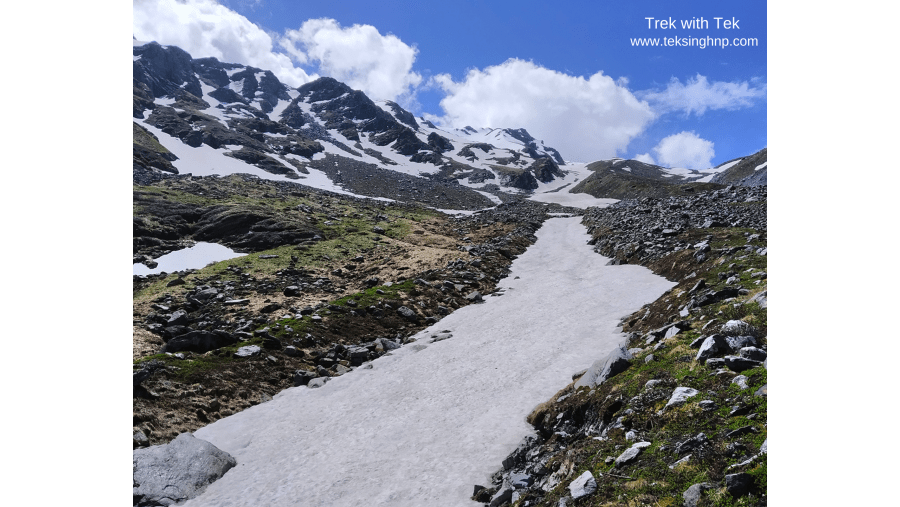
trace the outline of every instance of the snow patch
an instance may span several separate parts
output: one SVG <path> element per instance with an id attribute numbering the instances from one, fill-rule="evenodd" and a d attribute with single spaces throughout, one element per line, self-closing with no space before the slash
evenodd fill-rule
<path id="1" fill-rule="evenodd" d="M 634 311 L 675 285 L 639 266 L 604 266 L 609 259 L 596 254 L 586 243 L 589 237 L 578 217 L 549 219 L 537 233 L 538 242 L 515 260 L 509 276 L 499 282 L 506 295 L 460 309 L 418 335 L 423 339 L 440 330 L 451 329 L 453 338 L 434 343 L 405 346 L 371 362 L 372 369 L 357 369 L 316 389 L 301 387 L 286 389 L 271 400 L 197 430 L 194 435 L 233 455 L 239 464 L 197 497 L 185 503 L 186 507 L 229 505 L 294 506 L 300 498 L 305 505 L 471 506 L 471 484 L 485 484 L 501 462 L 533 428 L 524 421 L 530 411 L 571 381 L 571 375 L 621 344 L 624 338 L 617 328 L 620 317 Z"/>
<path id="2" fill-rule="evenodd" d="M 766 168 L 767 164 L 767 162 L 765 162 L 755 167 L 754 171 L 757 171 L 763 168 Z"/>
<path id="3" fill-rule="evenodd" d="M 165 254 L 154 260 L 159 264 L 156 268 L 151 269 L 143 264 L 133 264 L 133 275 L 144 276 L 164 272 L 168 273 L 188 269 L 200 269 L 212 263 L 248 255 L 243 253 L 238 253 L 223 245 L 214 243 L 198 242 L 194 246 Z"/>

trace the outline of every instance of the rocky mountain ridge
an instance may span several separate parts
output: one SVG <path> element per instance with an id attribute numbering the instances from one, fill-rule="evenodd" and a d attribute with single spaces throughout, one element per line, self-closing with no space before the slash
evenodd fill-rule
<path id="1" fill-rule="evenodd" d="M 392 101 L 375 102 L 363 93 L 326 76 L 294 89 L 282 84 L 271 72 L 247 66 L 219 62 L 214 58 L 194 59 L 178 47 L 135 43 L 133 50 L 133 114 L 139 129 L 155 129 L 192 147 L 208 146 L 272 174 L 298 180 L 309 174 L 308 167 L 320 169 L 325 155 L 336 157 L 337 164 L 390 170 L 412 177 L 428 176 L 449 183 L 493 191 L 491 185 L 510 188 L 513 192 L 536 189 L 536 181 L 547 182 L 564 175 L 558 166 L 566 164 L 558 151 L 543 144 L 523 129 L 441 129 L 425 120 L 417 118 Z M 135 165 L 154 170 L 177 172 L 171 165 L 147 160 L 147 156 L 135 158 Z"/>

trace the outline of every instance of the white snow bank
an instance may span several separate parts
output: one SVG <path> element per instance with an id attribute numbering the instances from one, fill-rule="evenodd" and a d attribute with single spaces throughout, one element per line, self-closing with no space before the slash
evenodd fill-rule
<path id="1" fill-rule="evenodd" d="M 675 285 L 639 266 L 604 266 L 608 259 L 592 252 L 585 229 L 577 218 L 551 219 L 537 232 L 538 242 L 513 262 L 510 275 L 499 283 L 507 293 L 458 310 L 424 332 L 451 330 L 451 339 L 429 344 L 427 337 L 373 361 L 373 369 L 358 369 L 317 389 L 290 388 L 269 401 L 195 431 L 195 436 L 209 441 L 236 457 L 238 465 L 184 506 L 276 506 L 313 505 L 471 506 L 472 485 L 485 484 L 523 437 L 534 432 L 524 419 L 531 410 L 570 382 L 572 373 L 586 367 L 618 345 L 624 337 L 616 329 L 619 319 Z"/>
<path id="2" fill-rule="evenodd" d="M 583 209 L 590 207 L 599 207 L 604 208 L 618 201 L 617 199 L 601 198 L 597 198 L 585 193 L 571 193 L 564 190 L 556 192 L 542 193 L 536 193 L 528 197 L 530 200 L 547 203 L 557 203 L 561 205 L 575 207 Z"/>
<path id="3" fill-rule="evenodd" d="M 757 171 L 761 169 L 766 167 L 767 166 L 767 162 L 765 162 L 755 167 L 754 171 Z"/>
<path id="4" fill-rule="evenodd" d="M 133 264 L 133 275 L 139 275 L 144 276 L 164 272 L 170 273 L 186 269 L 197 269 L 202 268 L 211 263 L 243 256 L 247 254 L 235 252 L 226 246 L 214 243 L 198 242 L 194 246 L 175 251 L 161 256 L 155 260 L 159 265 L 155 268 L 151 269 L 143 264 Z"/>

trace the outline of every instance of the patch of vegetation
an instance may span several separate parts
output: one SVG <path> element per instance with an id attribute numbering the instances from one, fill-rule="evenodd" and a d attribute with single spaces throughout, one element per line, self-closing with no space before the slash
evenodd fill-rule
<path id="1" fill-rule="evenodd" d="M 234 362 L 246 361 L 250 358 L 235 358 L 234 355 L 240 347 L 251 345 L 262 345 L 263 339 L 259 337 L 216 349 L 215 351 L 199 354 L 191 352 L 183 352 L 185 359 L 181 359 L 172 354 L 161 353 L 145 357 L 134 361 L 135 366 L 154 360 L 165 363 L 167 367 L 174 367 L 172 377 L 176 380 L 183 383 L 189 383 L 219 368 L 224 367 Z"/>

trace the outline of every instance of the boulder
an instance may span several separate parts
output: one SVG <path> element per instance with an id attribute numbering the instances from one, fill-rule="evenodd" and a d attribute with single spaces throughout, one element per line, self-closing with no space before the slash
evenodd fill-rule
<path id="1" fill-rule="evenodd" d="M 756 361 L 737 356 L 725 356 L 724 359 L 726 367 L 735 372 L 740 372 L 763 365 L 761 361 Z"/>
<path id="2" fill-rule="evenodd" d="M 753 478 L 750 474 L 744 473 L 738 473 L 734 474 L 725 475 L 725 486 L 728 493 L 735 497 L 744 495 L 749 492 L 753 484 Z"/>
<path id="3" fill-rule="evenodd" d="M 577 500 L 578 499 L 592 494 L 596 491 L 597 487 L 596 481 L 590 471 L 586 471 L 569 484 L 569 490 L 573 499 Z"/>
<path id="4" fill-rule="evenodd" d="M 676 387 L 676 388 L 664 408 L 664 410 L 666 409 L 684 404 L 688 399 L 699 394 L 700 392 L 695 389 L 687 387 Z"/>
<path id="5" fill-rule="evenodd" d="M 734 353 L 739 353 L 740 350 L 745 347 L 754 347 L 758 346 L 758 341 L 753 336 L 745 335 L 739 336 L 726 336 L 725 339 L 728 349 Z"/>
<path id="6" fill-rule="evenodd" d="M 697 361 L 702 362 L 708 359 L 726 351 L 728 345 L 725 339 L 719 335 L 715 334 L 706 338 L 702 343 L 696 357 Z"/>
<path id="7" fill-rule="evenodd" d="M 744 347 L 739 350 L 739 355 L 745 358 L 757 361 L 765 361 L 767 358 L 767 351 L 751 346 L 747 346 L 749 347 Z"/>
<path id="8" fill-rule="evenodd" d="M 633 357 L 624 347 L 620 347 L 610 352 L 606 357 L 593 363 L 575 385 L 575 389 L 582 387 L 594 388 L 614 376 L 627 369 L 631 364 Z"/>
<path id="9" fill-rule="evenodd" d="M 747 323 L 739 320 L 731 320 L 724 323 L 719 333 L 729 336 L 743 336 L 741 335 L 757 336 L 758 331 L 754 327 Z"/>
<path id="10" fill-rule="evenodd" d="M 294 375 L 293 382 L 295 387 L 306 385 L 313 379 L 317 377 L 316 373 L 304 370 L 297 370 Z"/>
<path id="11" fill-rule="evenodd" d="M 219 449 L 209 442 L 195 438 L 191 433 L 183 433 L 170 443 L 133 451 L 133 497 L 134 505 L 143 506 L 158 506 L 169 505 L 193 498 L 203 492 L 208 485 L 222 477 L 225 473 L 236 465 L 236 460 L 229 454 Z"/>
<path id="12" fill-rule="evenodd" d="M 234 358 L 242 358 L 253 357 L 260 354 L 261 348 L 257 345 L 251 345 L 240 347 L 234 354 Z"/>
<path id="13" fill-rule="evenodd" d="M 709 443 L 709 438 L 702 432 L 690 438 L 676 446 L 676 453 L 680 456 L 694 451 Z"/>
<path id="14" fill-rule="evenodd" d="M 711 483 L 699 483 L 691 486 L 683 493 L 684 507 L 697 507 L 704 491 L 715 488 L 715 485 Z"/>
<path id="15" fill-rule="evenodd" d="M 411 322 L 417 322 L 418 318 L 415 312 L 407 307 L 403 306 L 397 309 L 397 313 L 402 317 L 407 320 Z"/>
<path id="16" fill-rule="evenodd" d="M 208 331 L 196 330 L 171 339 L 164 345 L 160 351 L 162 353 L 170 352 L 189 351 L 199 353 L 203 353 L 236 343 L 238 339 L 232 335 L 224 331 Z"/>
<path id="17" fill-rule="evenodd" d="M 641 452 L 643 448 L 649 447 L 652 444 L 649 442 L 637 442 L 615 459 L 615 466 L 617 467 L 625 465 L 635 460 Z"/>

